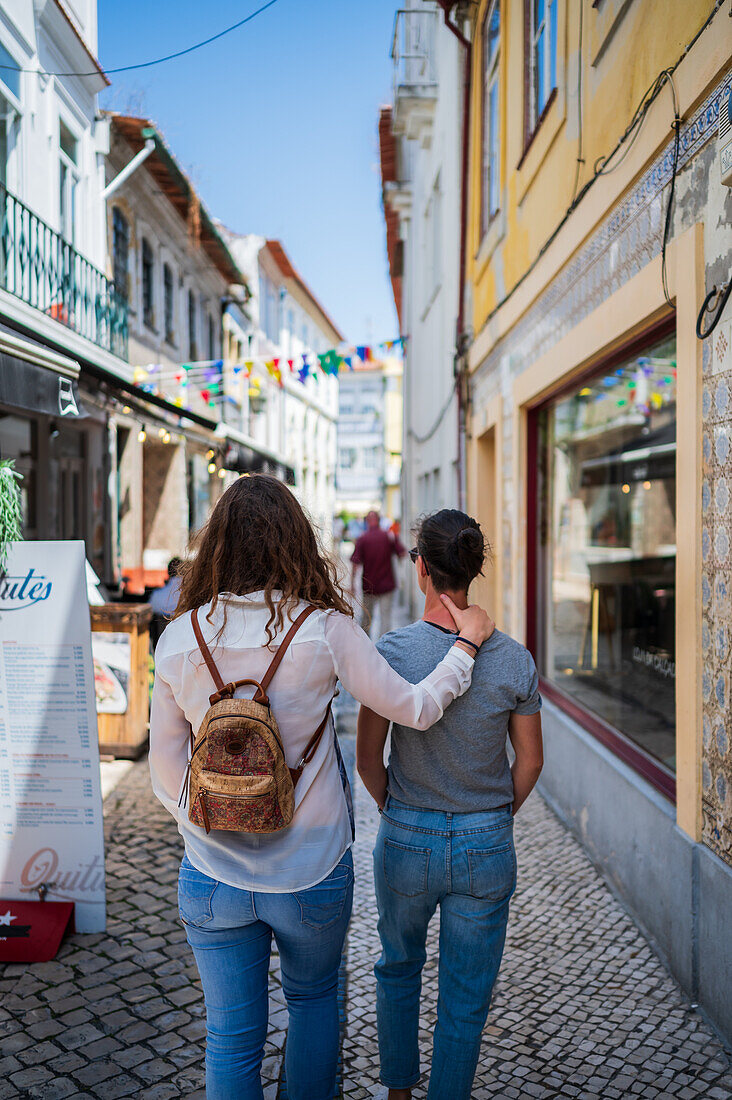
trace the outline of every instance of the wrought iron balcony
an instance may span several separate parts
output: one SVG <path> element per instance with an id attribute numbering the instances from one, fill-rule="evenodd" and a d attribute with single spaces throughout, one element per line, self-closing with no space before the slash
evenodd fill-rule
<path id="1" fill-rule="evenodd" d="M 438 88 L 435 49 L 439 13 L 433 9 L 412 9 L 400 9 L 396 15 L 393 34 L 391 56 L 393 64 L 393 124 L 395 133 L 429 142 Z"/>
<path id="2" fill-rule="evenodd" d="M 128 355 L 128 303 L 105 274 L 77 252 L 75 248 L 0 183 L 0 287 L 97 345 L 126 360 Z"/>

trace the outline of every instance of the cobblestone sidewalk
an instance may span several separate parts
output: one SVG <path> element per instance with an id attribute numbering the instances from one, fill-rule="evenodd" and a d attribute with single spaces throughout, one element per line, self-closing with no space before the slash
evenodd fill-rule
<path id="1" fill-rule="evenodd" d="M 537 796 L 532 799 L 516 823 L 521 877 L 512 913 L 505 960 L 487 1029 L 475 1097 L 665 1097 L 731 1100 L 732 1082 L 723 1051 L 700 1016 L 694 1012 L 577 845 Z M 105 803 L 108 883 L 108 931 L 103 935 L 70 937 L 53 963 L 0 968 L 0 1100 L 15 1098 L 141 1097 L 150 1100 L 203 1097 L 203 1004 L 195 967 L 178 920 L 175 899 L 180 844 L 176 830 L 151 794 L 145 760 L 131 769 Z M 357 895 L 347 954 L 348 975 L 343 1095 L 350 1100 L 362 1100 L 379 1091 L 372 967 L 378 948 L 369 856 L 378 819 L 363 789 L 357 785 Z M 286 1097 L 280 1078 L 287 1015 L 273 957 L 270 1029 L 264 1066 L 265 1100 Z M 436 998 L 435 927 L 426 972 L 422 1038 L 427 1065 Z"/>
<path id="2" fill-rule="evenodd" d="M 613 897 L 579 845 L 535 793 L 515 820 L 519 881 L 512 907 L 505 953 L 484 1038 L 474 1094 L 474 1098 L 635 1098 L 727 1100 L 732 1096 L 730 1064 L 718 1041 L 656 957 L 621 905 Z M 348 1025 L 343 1055 L 346 1075 L 345 1096 L 353 1100 L 379 1095 L 373 964 L 379 949 L 370 854 L 379 819 L 362 785 L 356 785 L 357 828 L 355 921 L 351 925 L 348 947 Z M 428 1070 L 432 1034 L 436 1020 L 438 917 L 430 927 L 420 1030 L 423 1071 Z M 426 1097 L 426 1082 L 414 1091 L 415 1100 Z"/>

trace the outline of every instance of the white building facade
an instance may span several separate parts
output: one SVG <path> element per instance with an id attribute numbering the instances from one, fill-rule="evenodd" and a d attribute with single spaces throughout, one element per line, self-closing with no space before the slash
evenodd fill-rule
<path id="1" fill-rule="evenodd" d="M 245 361 L 250 357 L 251 371 L 239 372 L 243 409 L 245 389 L 248 401 L 244 431 L 264 451 L 278 457 L 293 473 L 293 489 L 328 545 L 332 538 L 332 523 L 336 505 L 336 425 L 338 417 L 339 377 L 322 372 L 317 357 L 343 343 L 343 336 L 291 262 L 281 242 L 252 234 L 240 236 L 227 232 L 227 241 L 252 291 L 246 308 L 252 324 Z M 275 374 L 267 369 L 264 362 L 276 362 Z M 307 372 L 303 369 L 302 357 L 307 356 Z"/>
<path id="2" fill-rule="evenodd" d="M 402 333 L 406 335 L 404 367 L 404 457 L 402 483 L 405 530 L 409 528 L 419 514 L 458 504 L 458 406 L 454 383 L 454 364 L 459 285 L 461 118 L 462 61 L 459 43 L 444 25 L 438 4 L 408 0 L 396 17 L 392 47 L 393 73 L 393 105 L 382 111 L 380 126 L 383 196 L 387 225 L 396 213 L 400 241 L 396 263 L 394 250 L 390 249 L 392 279 L 400 276 Z"/>
<path id="3" fill-rule="evenodd" d="M 98 377 L 126 380 L 132 376 L 127 359 L 127 308 L 107 272 L 103 189 L 108 127 L 98 120 L 98 94 L 109 83 L 97 61 L 97 8 L 94 0 L 77 0 L 65 6 L 55 0 L 8 0 L 0 6 L 0 276 L 0 458 L 13 460 L 21 481 L 24 537 L 83 539 L 89 559 L 99 576 L 108 579 L 112 571 L 111 508 L 108 492 L 108 424 L 104 398 L 99 394 Z"/>

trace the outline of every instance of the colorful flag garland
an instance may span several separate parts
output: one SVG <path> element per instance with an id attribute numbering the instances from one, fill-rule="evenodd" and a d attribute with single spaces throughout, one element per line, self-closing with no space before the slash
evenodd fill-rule
<path id="1" fill-rule="evenodd" d="M 256 366 L 262 368 L 280 388 L 284 388 L 283 367 L 285 363 L 289 372 L 303 385 L 309 377 L 318 378 L 317 367 L 324 376 L 337 377 L 342 370 L 355 371 L 354 359 L 364 365 L 379 362 L 374 350 L 403 354 L 407 337 L 399 337 L 376 345 L 343 346 L 329 349 L 322 353 L 304 353 L 285 360 L 280 357 L 251 356 L 232 366 L 234 376 L 244 372 L 245 377 L 257 383 L 257 396 L 261 389 L 261 383 L 251 377 Z M 215 407 L 217 398 L 223 398 L 224 361 L 220 359 L 184 363 L 171 367 L 156 364 L 134 367 L 133 382 L 146 392 L 161 395 L 166 385 L 172 384 L 185 392 L 196 391 L 203 401 L 211 407 Z M 171 400 L 178 406 L 189 408 L 179 394 Z"/>

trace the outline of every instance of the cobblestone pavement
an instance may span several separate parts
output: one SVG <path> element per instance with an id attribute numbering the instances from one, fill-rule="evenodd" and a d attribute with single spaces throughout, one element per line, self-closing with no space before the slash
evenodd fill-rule
<path id="1" fill-rule="evenodd" d="M 512 906 L 504 959 L 484 1037 L 473 1097 L 478 1098 L 658 1098 L 728 1100 L 732 1095 L 730 1063 L 715 1036 L 672 979 L 619 902 L 614 898 L 577 842 L 535 793 L 515 819 L 519 880 Z M 379 1095 L 373 964 L 379 950 L 371 857 L 379 817 L 360 782 L 355 791 L 357 823 L 355 920 L 351 926 L 348 945 L 348 1023 L 343 1055 L 346 1078 L 344 1095 L 353 1100 Z M 436 1020 L 438 916 L 430 927 L 420 1026 L 423 1072 L 428 1069 L 432 1034 Z M 414 1091 L 415 1100 L 426 1096 L 426 1081 Z"/>
<path id="2" fill-rule="evenodd" d="M 506 954 L 486 1032 L 475 1097 L 665 1097 L 731 1100 L 732 1082 L 722 1049 L 597 875 L 581 849 L 536 795 L 518 817 L 519 886 L 512 910 Z M 104 935 L 70 937 L 53 963 L 0 967 L 0 1098 L 141 1097 L 150 1100 L 203 1097 L 203 1003 L 194 963 L 178 921 L 175 900 L 180 841 L 169 818 L 150 793 L 147 765 L 143 760 L 126 773 L 105 804 L 108 887 L 108 930 Z M 347 952 L 348 972 L 343 1097 L 360 1100 L 379 1092 L 372 966 L 378 950 L 370 861 L 377 817 L 363 788 L 357 785 L 357 895 Z M 287 1017 L 274 955 L 272 966 L 270 1030 L 264 1066 L 265 1100 L 286 1100 L 280 1069 Z M 436 926 L 432 931 L 426 973 L 422 1039 L 427 1064 L 436 1002 Z M 342 704 L 345 756 L 353 751 L 345 699 Z"/>
<path id="3" fill-rule="evenodd" d="M 106 934 L 69 937 L 53 963 L 0 966 L 0 1098 L 27 1097 L 51 1100 L 94 1096 L 102 1098 L 143 1097 L 147 1100 L 169 1100 L 180 1097 L 204 1100 L 203 1037 L 205 1031 L 202 994 L 195 965 L 176 911 L 177 872 L 183 848 L 172 820 L 152 796 L 146 760 L 136 763 L 105 802 L 105 823 L 108 923 Z M 278 975 L 278 959 L 272 956 L 270 1030 L 264 1061 L 265 1098 L 276 1098 L 287 1015 Z"/>

